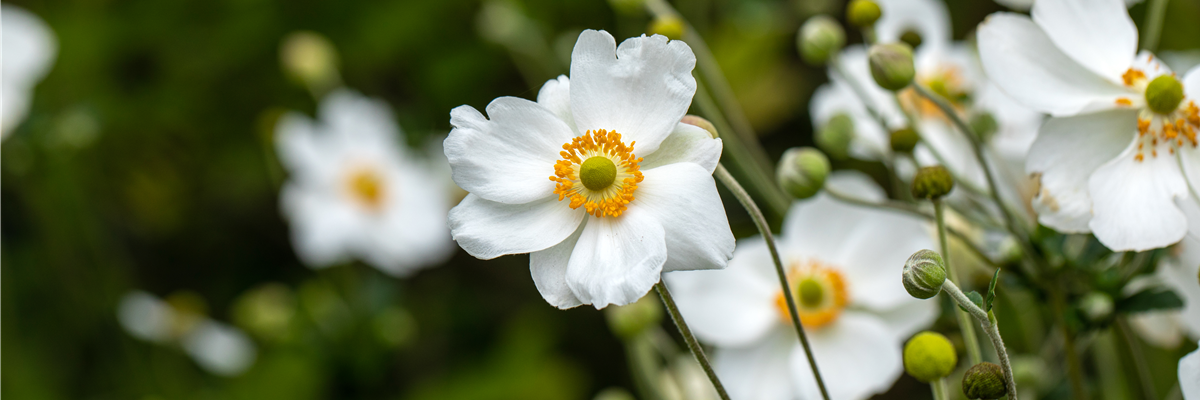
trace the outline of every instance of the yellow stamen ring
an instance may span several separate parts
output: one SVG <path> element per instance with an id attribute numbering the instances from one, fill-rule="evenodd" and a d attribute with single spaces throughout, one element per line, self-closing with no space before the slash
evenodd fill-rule
<path id="1" fill-rule="evenodd" d="M 595 217 L 620 216 L 634 198 L 633 194 L 638 184 L 644 179 L 639 166 L 642 159 L 633 154 L 634 141 L 624 145 L 618 132 L 601 130 L 591 130 L 563 145 L 560 154 L 563 159 L 556 162 L 554 174 L 548 178 L 557 183 L 553 192 L 559 196 L 559 201 L 570 199 L 569 205 L 573 210 L 583 206 L 587 212 Z"/>
<path id="2" fill-rule="evenodd" d="M 814 260 L 803 264 L 793 265 L 788 274 L 789 280 L 801 322 L 804 326 L 812 328 L 820 328 L 833 322 L 848 304 L 849 294 L 842 274 L 836 268 Z M 782 319 L 790 322 L 790 313 L 787 307 L 786 299 L 781 290 L 776 296 L 776 305 Z"/>

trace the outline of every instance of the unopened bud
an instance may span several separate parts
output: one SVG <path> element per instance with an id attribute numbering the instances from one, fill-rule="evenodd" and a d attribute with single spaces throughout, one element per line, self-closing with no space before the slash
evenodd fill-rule
<path id="1" fill-rule="evenodd" d="M 924 167 L 919 169 L 913 179 L 911 190 L 913 197 L 919 199 L 938 199 L 950 193 L 954 186 L 954 179 L 948 170 L 944 166 L 936 165 L 938 166 Z"/>
<path id="2" fill-rule="evenodd" d="M 905 263 L 902 273 L 903 285 L 907 292 L 915 298 L 924 299 L 929 299 L 940 293 L 942 286 L 946 279 L 946 271 L 942 257 L 935 251 L 924 249 L 912 254 Z"/>
<path id="3" fill-rule="evenodd" d="M 922 36 L 917 32 L 913 30 L 907 30 L 900 35 L 900 41 L 907 44 L 914 49 L 918 48 L 923 42 Z"/>
<path id="4" fill-rule="evenodd" d="M 628 339 L 636 336 L 649 327 L 658 324 L 662 318 L 662 311 L 659 304 L 653 296 L 644 296 L 636 302 L 626 305 L 609 307 L 604 311 L 610 328 L 617 336 Z"/>
<path id="5" fill-rule="evenodd" d="M 718 138 L 719 136 L 718 131 L 712 123 L 706 119 L 698 116 L 689 114 L 684 116 L 681 120 L 682 123 L 699 127 L 704 129 L 710 133 L 713 138 Z"/>
<path id="6" fill-rule="evenodd" d="M 1184 98 L 1183 87 L 1179 80 L 1171 74 L 1163 74 L 1151 81 L 1146 88 L 1145 93 L 1145 97 L 1148 107 L 1153 111 L 1159 114 L 1169 114 L 1175 111 Z"/>
<path id="7" fill-rule="evenodd" d="M 915 72 L 912 47 L 904 43 L 889 43 L 873 45 L 868 52 L 870 71 L 873 78 L 880 87 L 892 91 L 898 91 L 908 86 L 913 80 Z"/>
<path id="8" fill-rule="evenodd" d="M 872 0 L 852 0 L 847 6 L 847 21 L 852 25 L 861 28 L 871 27 L 878 21 L 882 14 L 880 6 Z"/>
<path id="9" fill-rule="evenodd" d="M 1102 292 L 1095 291 L 1085 294 L 1079 301 L 1078 306 L 1082 314 L 1091 322 L 1098 322 L 1103 321 L 1112 315 L 1114 308 L 1114 303 L 1112 297 Z"/>
<path id="10" fill-rule="evenodd" d="M 818 193 L 823 187 L 830 170 L 830 164 L 825 155 L 818 150 L 810 147 L 790 148 L 783 155 L 777 169 L 777 182 L 784 190 L 797 199 L 806 199 Z"/>
<path id="11" fill-rule="evenodd" d="M 798 33 L 797 42 L 802 58 L 808 63 L 814 65 L 823 65 L 835 54 L 841 50 L 845 43 L 845 34 L 840 24 L 831 17 L 824 15 L 819 15 L 808 19 L 800 29 Z"/>
<path id="12" fill-rule="evenodd" d="M 338 55 L 332 42 L 322 35 L 309 31 L 301 31 L 289 34 L 283 41 L 280 56 L 285 72 L 301 82 L 311 87 L 321 87 L 331 85 L 338 81 Z"/>
<path id="13" fill-rule="evenodd" d="M 1000 366 L 989 362 L 982 362 L 969 368 L 963 376 L 962 387 L 964 395 L 969 399 L 998 399 L 1007 393 L 1005 377 Z"/>
<path id="14" fill-rule="evenodd" d="M 991 113 L 981 112 L 972 116 L 970 123 L 972 130 L 977 134 L 981 141 L 987 141 L 1000 129 L 997 121 Z"/>
<path id="15" fill-rule="evenodd" d="M 903 128 L 890 133 L 890 146 L 894 152 L 903 153 L 911 153 L 920 140 L 919 136 L 915 130 L 911 128 Z"/>
<path id="16" fill-rule="evenodd" d="M 903 353 L 903 361 L 906 372 L 921 382 L 932 382 L 947 376 L 952 372 L 957 363 L 957 357 L 954 347 L 946 337 L 938 333 L 930 331 L 926 331 L 917 334 L 905 345 Z"/>
<path id="17" fill-rule="evenodd" d="M 683 21 L 679 18 L 674 16 L 661 16 L 655 18 L 651 23 L 648 29 L 649 33 L 666 36 L 669 40 L 678 40 L 682 38 L 685 28 Z"/>
<path id="18" fill-rule="evenodd" d="M 834 116 L 827 121 L 818 131 L 814 139 L 817 146 L 823 150 L 832 157 L 836 159 L 844 159 L 848 157 L 850 145 L 855 135 L 855 126 L 854 121 L 848 114 L 842 113 Z"/>

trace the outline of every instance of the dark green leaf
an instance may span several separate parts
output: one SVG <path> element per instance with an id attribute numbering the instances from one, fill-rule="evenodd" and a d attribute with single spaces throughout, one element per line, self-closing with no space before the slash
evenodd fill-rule
<path id="1" fill-rule="evenodd" d="M 995 291 L 998 280 L 1000 269 L 998 268 L 994 273 L 989 285 L 988 291 L 986 295 L 983 308 L 985 312 L 989 312 L 992 310 L 993 304 L 995 297 Z"/>
<path id="2" fill-rule="evenodd" d="M 1161 287 L 1151 287 L 1138 292 L 1133 295 L 1119 301 L 1115 307 L 1118 312 L 1131 313 L 1143 312 L 1156 310 L 1173 309 L 1181 308 L 1184 304 L 1183 300 L 1174 292 L 1168 289 Z"/>
<path id="3" fill-rule="evenodd" d="M 970 299 L 973 304 L 982 308 L 983 304 L 983 296 L 976 291 L 970 291 L 972 292 L 966 293 L 966 297 Z M 965 311 L 970 312 L 966 308 L 960 305 L 959 308 Z"/>

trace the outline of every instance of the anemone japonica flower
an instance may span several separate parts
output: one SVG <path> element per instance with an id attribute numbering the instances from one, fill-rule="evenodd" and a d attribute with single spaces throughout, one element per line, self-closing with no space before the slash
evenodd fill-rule
<path id="1" fill-rule="evenodd" d="M 292 224 L 292 241 L 301 260 L 311 267 L 320 268 L 356 257 L 393 276 L 404 276 L 447 259 L 453 249 L 444 217 L 449 207 L 448 185 L 441 180 L 432 165 L 413 154 L 403 145 L 402 134 L 386 104 L 344 89 L 334 91 L 321 101 L 316 122 L 297 112 L 285 114 L 276 125 L 276 147 L 282 163 L 291 174 L 281 193 L 281 208 Z"/>
<path id="2" fill-rule="evenodd" d="M 0 139 L 5 138 L 24 119 L 28 111 L 34 86 L 48 73 L 56 56 L 57 44 L 53 31 L 37 16 L 19 7 L 4 3 L 0 8 L 0 28 L 3 38 L 3 62 L 0 83 L 2 90 L 2 114 L 0 114 Z"/>
<path id="3" fill-rule="evenodd" d="M 1092 232 L 1103 244 L 1116 251 L 1138 251 L 1168 246 L 1184 238 L 1188 223 L 1176 201 L 1188 201 L 1190 187 L 1200 187 L 1200 158 L 1196 134 L 1200 129 L 1200 67 L 1179 77 L 1147 51 L 1135 55 L 1138 39 L 1136 28 L 1120 0 L 1038 0 L 1032 8 L 1032 18 L 1012 13 L 994 13 L 977 29 L 984 70 L 997 85 L 1019 102 L 1054 116 L 1042 126 L 1028 156 L 1026 171 L 1041 181 L 1033 205 L 1042 224 L 1064 232 Z"/>
<path id="4" fill-rule="evenodd" d="M 907 337 L 931 323 L 938 313 L 936 304 L 911 297 L 898 282 L 904 263 L 913 252 L 933 247 L 932 229 L 923 221 L 913 217 L 841 203 L 822 193 L 810 200 L 794 203 L 776 240 L 798 310 L 832 399 L 862 399 L 887 390 L 903 371 L 901 348 Z M 699 339 L 715 346 L 714 367 L 732 398 L 747 400 L 811 399 L 820 397 L 804 352 L 797 339 L 769 252 L 761 236 L 740 240 L 728 268 L 718 271 L 674 272 L 665 276 L 682 313 Z M 848 193 L 869 200 L 884 200 L 884 193 L 864 175 L 853 173 L 834 173 L 828 184 Z"/>
<path id="5" fill-rule="evenodd" d="M 472 256 L 487 260 L 507 254 L 530 253 L 530 272 L 538 289 L 547 302 L 562 309 L 588 304 L 598 308 L 635 302 L 660 280 L 661 271 L 724 268 L 735 244 L 712 175 L 723 146 L 704 129 L 681 122 L 697 86 L 691 74 L 696 58 L 687 44 L 658 35 L 627 39 L 618 48 L 613 37 L 605 31 L 586 30 L 580 34 L 571 57 L 570 76 L 547 81 L 535 102 L 513 97 L 498 97 L 487 106 L 487 118 L 471 106 L 460 106 L 451 111 L 451 132 L 443 145 L 457 185 L 471 193 L 448 214 L 453 237 Z"/>
<path id="6" fill-rule="evenodd" d="M 123 296 L 117 310 L 118 321 L 130 335 L 145 341 L 166 345 L 178 346 L 205 370 L 218 375 L 231 376 L 240 375 L 254 363 L 257 353 L 256 347 L 249 337 L 239 329 L 210 319 L 194 310 L 174 305 L 143 291 L 131 291 Z"/>

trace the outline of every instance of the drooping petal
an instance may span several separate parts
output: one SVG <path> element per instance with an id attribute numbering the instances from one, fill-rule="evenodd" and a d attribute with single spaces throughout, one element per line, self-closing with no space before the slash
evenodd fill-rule
<path id="1" fill-rule="evenodd" d="M 897 42 L 905 32 L 912 31 L 920 35 L 922 44 L 916 49 L 918 53 L 930 52 L 938 53 L 946 49 L 950 44 L 950 21 L 949 14 L 944 3 L 937 0 L 878 0 L 882 13 L 880 19 L 876 22 L 875 29 L 879 43 Z"/>
<path id="2" fill-rule="evenodd" d="M 1180 359 L 1178 369 L 1178 379 L 1184 399 L 1200 399 L 1200 349 L 1190 353 Z"/>
<path id="3" fill-rule="evenodd" d="M 707 130 L 690 124 L 678 123 L 671 135 L 662 142 L 657 151 L 643 157 L 644 159 L 640 164 L 642 170 L 647 170 L 670 164 L 685 162 L 697 164 L 708 171 L 710 175 L 715 168 L 719 160 L 723 143 L 719 138 L 713 138 Z"/>
<path id="4" fill-rule="evenodd" d="M 590 304 L 600 309 L 610 305 L 624 305 L 636 301 L 644 295 L 659 281 L 662 267 L 668 257 L 663 227 L 652 212 L 632 206 L 619 217 L 590 218 L 577 243 L 568 264 L 566 280 L 575 296 L 584 304 Z"/>
<path id="5" fill-rule="evenodd" d="M 1088 180 L 1088 190 L 1093 202 L 1093 216 L 1089 226 L 1099 241 L 1114 251 L 1141 251 L 1168 246 L 1181 240 L 1187 232 L 1187 219 L 1175 203 L 1176 198 L 1187 198 L 1187 185 L 1175 158 L 1165 154 L 1154 156 L 1147 154 L 1143 162 L 1135 159 L 1136 144 L 1132 144 L 1121 155 L 1097 169 Z"/>
<path id="6" fill-rule="evenodd" d="M 814 358 L 824 379 L 831 399 L 864 399 L 888 389 L 903 371 L 900 346 L 883 321 L 873 315 L 859 312 L 849 311 L 844 313 L 831 325 L 808 332 Z M 801 398 L 820 398 L 819 390 L 802 347 L 797 345 L 792 348 L 790 359 L 794 381 L 798 385 Z"/>
<path id="7" fill-rule="evenodd" d="M 1092 199 L 1089 195 L 1087 181 L 1095 170 L 1118 155 L 1129 144 L 1136 132 L 1136 112 L 1131 110 L 1114 110 L 1104 112 L 1061 118 L 1050 118 L 1041 128 L 1028 156 L 1026 171 L 1040 177 L 1040 187 L 1031 204 L 1038 214 L 1038 222 L 1062 232 L 1077 233 L 1090 231 L 1088 224 L 1092 217 Z"/>
<path id="8" fill-rule="evenodd" d="M 566 276 L 570 257 L 586 224 L 586 220 L 572 235 L 560 243 L 545 250 L 530 253 L 530 267 L 531 275 L 539 292 L 548 303 L 560 309 L 567 309 L 579 306 L 583 303 L 574 295 L 566 281 Z"/>
<path id="9" fill-rule="evenodd" d="M 682 41 L 669 41 L 665 36 L 637 37 L 625 40 L 618 48 L 613 37 L 605 31 L 586 30 L 581 33 L 572 53 L 570 103 L 575 122 L 580 131 L 603 129 L 620 132 L 626 142 L 636 141 L 635 153 L 652 154 L 675 127 L 689 107 L 697 85 L 691 73 L 696 60 L 689 46 Z"/>
<path id="10" fill-rule="evenodd" d="M 510 97 L 502 97 L 494 100 L 486 107 L 490 121 L 472 107 L 461 106 L 451 110 L 451 123 L 454 127 L 444 143 L 444 151 L 453 171 L 453 180 L 464 190 L 491 201 L 512 204 L 521 204 L 544 198 L 554 191 L 554 182 L 548 179 L 554 172 L 554 164 L 560 157 L 561 147 L 574 137 L 568 125 L 545 108 L 531 101 Z"/>
<path id="11" fill-rule="evenodd" d="M 629 206 L 642 208 L 651 213 L 663 225 L 668 258 L 662 270 L 667 271 L 724 268 L 733 253 L 735 243 L 721 200 L 710 172 L 696 164 L 684 162 L 672 164 L 644 171 L 644 181 L 639 184 L 635 194 L 636 198 Z"/>
<path id="12" fill-rule="evenodd" d="M 789 360 L 792 349 L 798 346 L 795 332 L 780 324 L 761 340 L 745 346 L 733 347 L 719 347 L 713 355 L 714 368 L 731 398 L 742 400 L 775 400 L 796 398 L 793 380 L 792 367 Z"/>
<path id="13" fill-rule="evenodd" d="M 490 201 L 472 193 L 449 212 L 449 221 L 453 239 L 471 255 L 481 259 L 491 259 L 502 255 L 528 253 L 544 250 L 561 242 L 573 233 L 581 222 L 585 214 L 583 209 L 573 210 L 553 195 L 525 204 L 508 204 Z"/>
<path id="14" fill-rule="evenodd" d="M 717 271 L 680 271 L 664 274 L 664 279 L 672 293 L 684 318 L 701 341 L 723 347 L 737 347 L 750 346 L 762 340 L 769 331 L 783 322 L 781 313 L 775 305 L 777 295 L 780 291 L 773 264 L 765 243 L 760 236 L 739 241 L 733 257 L 726 269 Z"/>
<path id="15" fill-rule="evenodd" d="M 978 40 L 981 60 L 985 71 L 993 82 L 1016 100 L 1034 109 L 1058 116 L 1070 115 L 1084 111 L 1115 108 L 1117 98 L 1134 96 L 1133 92 L 1084 67 L 1063 53 L 1031 19 L 1021 15 L 1001 12 L 990 15 L 978 28 Z"/>
<path id="16" fill-rule="evenodd" d="M 1031 11 L 1032 18 L 1054 44 L 1063 52 L 1081 65 L 1104 77 L 1117 82 L 1130 66 L 1137 51 L 1138 33 L 1135 25 L 1121 0 L 1041 0 L 1035 3 Z"/>
<path id="17" fill-rule="evenodd" d="M 564 75 L 560 75 L 555 79 L 548 80 L 539 91 L 537 98 L 537 103 L 549 110 L 565 122 L 571 129 L 572 133 L 577 135 L 583 133 L 576 131 L 575 124 L 570 105 L 570 81 L 568 77 Z"/>

